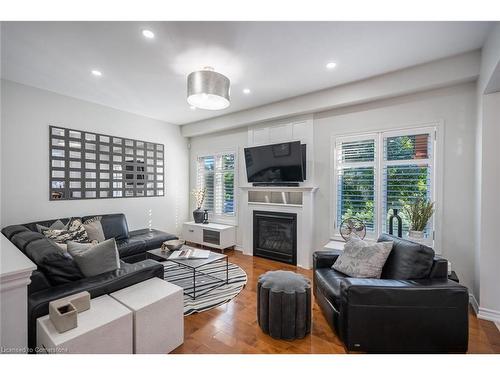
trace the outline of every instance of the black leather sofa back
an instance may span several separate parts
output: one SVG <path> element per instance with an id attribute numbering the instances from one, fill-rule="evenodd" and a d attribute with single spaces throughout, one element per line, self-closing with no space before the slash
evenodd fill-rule
<path id="1" fill-rule="evenodd" d="M 428 278 L 432 267 L 435 253 L 433 249 L 424 245 L 387 234 L 383 234 L 379 237 L 378 242 L 383 242 L 392 241 L 393 245 L 392 249 L 383 268 L 381 278 L 386 279 L 411 280 Z"/>
<path id="2" fill-rule="evenodd" d="M 120 213 L 121 214 L 109 214 L 101 216 L 101 223 L 104 233 L 105 239 L 114 238 L 117 242 L 125 240 L 129 238 L 129 230 L 127 222 L 125 215 Z M 83 222 L 96 216 L 95 214 L 91 216 L 85 216 L 81 218 Z"/>

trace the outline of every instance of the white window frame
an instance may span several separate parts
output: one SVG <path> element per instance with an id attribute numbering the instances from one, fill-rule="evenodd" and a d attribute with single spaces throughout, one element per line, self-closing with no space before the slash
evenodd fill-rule
<path id="1" fill-rule="evenodd" d="M 375 162 L 367 162 L 349 163 L 359 167 L 365 164 L 374 164 L 375 183 L 374 202 L 375 233 L 371 236 L 367 235 L 366 239 L 375 241 L 382 232 L 382 217 L 381 212 L 383 207 L 382 194 L 383 187 L 382 182 L 383 169 L 385 165 L 409 164 L 409 160 L 399 161 L 383 161 L 383 141 L 384 137 L 389 137 L 405 135 L 423 134 L 428 133 L 433 141 L 431 158 L 410 160 L 410 164 L 425 164 L 431 167 L 431 199 L 435 204 L 435 211 L 431 223 L 431 229 L 432 235 L 425 243 L 433 248 L 437 254 L 441 254 L 441 243 L 442 201 L 443 178 L 441 168 L 443 157 L 443 142 L 444 124 L 443 120 L 428 123 L 395 128 L 391 127 L 383 128 L 366 132 L 361 131 L 356 133 L 340 134 L 333 134 L 331 138 L 331 164 L 330 168 L 331 200 L 330 226 L 331 230 L 330 236 L 331 240 L 344 241 L 340 235 L 337 220 L 337 175 L 338 171 L 337 150 L 337 142 L 356 141 L 371 139 L 375 139 Z"/>
<path id="2" fill-rule="evenodd" d="M 215 157 L 230 154 L 234 154 L 234 183 L 233 181 L 234 189 L 233 196 L 234 214 L 217 214 L 209 211 L 209 221 L 217 222 L 224 224 L 237 224 L 238 210 L 238 195 L 237 191 L 238 187 L 238 176 L 239 172 L 238 161 L 238 151 L 233 149 L 214 152 L 204 152 L 197 154 L 194 160 L 194 185 L 197 189 L 199 187 L 198 174 L 198 162 L 200 158 L 207 157 Z M 190 196 L 191 202 L 192 200 L 192 196 Z M 192 203 L 194 208 L 194 207 L 194 203 Z"/>

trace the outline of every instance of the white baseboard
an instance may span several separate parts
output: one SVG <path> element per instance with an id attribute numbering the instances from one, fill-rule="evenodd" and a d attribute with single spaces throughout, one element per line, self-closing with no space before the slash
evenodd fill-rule
<path id="1" fill-rule="evenodd" d="M 500 322 L 495 322 L 495 324 L 498 330 L 500 331 Z"/>
<path id="2" fill-rule="evenodd" d="M 244 251 L 243 247 L 240 245 L 235 245 L 234 248 L 236 250 L 242 252 Z"/>
<path id="3" fill-rule="evenodd" d="M 469 293 L 469 302 L 471 305 L 476 315 L 478 315 L 479 311 L 479 305 L 475 297 L 472 293 Z"/>
<path id="4" fill-rule="evenodd" d="M 500 322 L 500 311 L 493 310 L 487 308 L 479 307 L 478 318 L 495 322 Z"/>

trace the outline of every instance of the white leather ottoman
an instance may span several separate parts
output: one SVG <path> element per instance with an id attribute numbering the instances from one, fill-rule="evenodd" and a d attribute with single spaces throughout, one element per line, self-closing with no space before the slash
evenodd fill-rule
<path id="1" fill-rule="evenodd" d="M 130 310 L 107 295 L 91 299 L 91 309 L 78 314 L 78 327 L 65 332 L 59 333 L 52 323 L 48 315 L 37 319 L 37 347 L 50 354 L 64 353 L 79 354 L 114 354 L 118 353 L 131 354 L 133 349 L 133 315 Z"/>
<path id="2" fill-rule="evenodd" d="M 134 353 L 141 353 L 145 354 L 154 353 L 168 353 L 183 343 L 184 333 L 183 298 L 183 289 L 178 286 L 157 278 L 153 278 L 110 294 L 115 299 L 132 311 L 134 316 Z"/>

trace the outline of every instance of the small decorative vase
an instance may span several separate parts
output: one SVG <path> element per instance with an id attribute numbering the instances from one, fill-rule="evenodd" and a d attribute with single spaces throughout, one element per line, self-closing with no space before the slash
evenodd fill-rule
<path id="1" fill-rule="evenodd" d="M 199 207 L 193 211 L 193 218 L 195 222 L 196 223 L 201 224 L 199 223 L 203 223 L 204 217 L 204 211 Z"/>
<path id="2" fill-rule="evenodd" d="M 205 209 L 204 211 L 203 218 L 203 224 L 207 224 L 210 222 L 208 221 L 209 217 L 208 210 Z"/>
<path id="3" fill-rule="evenodd" d="M 409 233 L 409 238 L 412 239 L 416 240 L 420 240 L 424 239 L 424 231 L 420 231 L 410 230 Z"/>
<path id="4" fill-rule="evenodd" d="M 389 234 L 392 235 L 393 233 L 393 224 L 395 218 L 397 221 L 397 232 L 398 230 L 397 236 L 401 238 L 402 238 L 402 220 L 400 216 L 398 214 L 398 209 L 394 209 L 391 211 L 393 211 L 392 215 L 389 218 Z"/>

